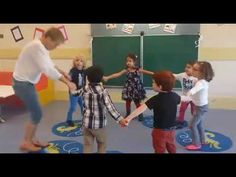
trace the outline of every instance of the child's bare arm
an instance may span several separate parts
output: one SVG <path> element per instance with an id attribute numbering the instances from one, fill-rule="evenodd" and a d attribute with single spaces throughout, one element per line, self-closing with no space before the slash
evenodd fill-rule
<path id="1" fill-rule="evenodd" d="M 70 90 L 71 91 L 75 91 L 76 89 L 76 87 L 75 83 L 71 82 L 66 78 L 65 78 L 63 74 L 59 79 L 59 80 L 67 85 Z"/>
<path id="2" fill-rule="evenodd" d="M 107 81 L 111 79 L 117 78 L 124 74 L 126 71 L 124 68 L 122 71 L 118 72 L 108 76 L 104 76 L 103 79 L 105 81 Z"/>
<path id="3" fill-rule="evenodd" d="M 140 67 L 139 71 L 144 74 L 151 75 L 152 75 L 154 74 L 155 73 L 147 70 L 145 70 L 141 68 Z"/>
<path id="4" fill-rule="evenodd" d="M 142 105 L 133 111 L 130 115 L 125 118 L 125 120 L 127 120 L 129 122 L 136 117 L 145 111 L 147 108 L 146 104 L 142 104 Z"/>
<path id="5" fill-rule="evenodd" d="M 192 101 L 191 97 L 189 96 L 181 95 L 181 102 L 187 102 Z"/>
<path id="6" fill-rule="evenodd" d="M 74 95 L 81 96 L 84 90 L 83 89 L 82 87 L 81 89 L 77 90 L 70 90 L 72 95 Z"/>
<path id="7" fill-rule="evenodd" d="M 58 71 L 59 72 L 67 79 L 71 81 L 71 76 L 67 73 L 62 70 L 57 66 L 55 64 L 55 67 Z"/>
<path id="8" fill-rule="evenodd" d="M 102 97 L 104 105 L 113 119 L 118 123 L 123 119 L 123 118 L 119 112 L 118 112 L 113 103 L 107 90 L 105 88 L 102 94 Z"/>

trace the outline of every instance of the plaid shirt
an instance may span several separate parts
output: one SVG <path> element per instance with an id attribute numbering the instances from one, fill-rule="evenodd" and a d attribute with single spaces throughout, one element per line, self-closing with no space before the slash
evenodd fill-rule
<path id="1" fill-rule="evenodd" d="M 90 83 L 81 89 L 75 92 L 80 96 L 83 95 L 84 101 L 83 122 L 83 126 L 86 128 L 92 129 L 96 129 L 105 127 L 107 123 L 106 114 L 106 108 L 110 114 L 113 118 L 115 120 L 118 122 L 122 119 L 122 117 L 118 111 L 116 110 L 107 90 L 99 83 L 94 84 Z"/>

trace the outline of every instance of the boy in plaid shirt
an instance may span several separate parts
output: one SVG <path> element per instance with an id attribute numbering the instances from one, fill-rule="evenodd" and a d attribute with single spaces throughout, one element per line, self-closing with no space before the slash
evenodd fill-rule
<path id="1" fill-rule="evenodd" d="M 101 83 L 103 77 L 103 73 L 102 69 L 98 66 L 90 66 L 86 71 L 87 78 L 89 82 L 85 87 L 73 93 L 75 94 L 82 95 L 84 99 L 83 125 L 84 147 L 84 153 L 92 153 L 93 142 L 95 137 L 97 144 L 97 153 L 106 153 L 106 124 L 107 126 L 106 108 L 110 114 L 115 121 L 125 127 L 127 121 L 122 117 L 120 113 L 116 110 L 107 90 L 105 89 Z"/>

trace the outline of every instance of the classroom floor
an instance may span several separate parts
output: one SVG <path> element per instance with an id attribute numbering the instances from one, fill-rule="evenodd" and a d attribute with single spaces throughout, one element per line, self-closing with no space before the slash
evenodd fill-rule
<path id="1" fill-rule="evenodd" d="M 108 113 L 108 127 L 107 125 L 108 143 L 107 150 L 115 151 L 119 151 L 123 153 L 153 153 L 151 137 L 151 128 L 146 127 L 140 122 L 136 120 L 132 121 L 128 127 L 124 128 L 120 128 L 118 124 L 111 118 Z M 4 107 L 2 114 L 6 121 L 5 123 L 0 123 L 0 153 L 22 153 L 18 148 L 23 135 L 24 124 L 27 119 L 28 115 L 24 110 L 20 110 Z M 65 116 L 67 111 L 68 103 L 67 101 L 55 101 L 43 107 L 44 116 L 37 133 L 41 139 L 49 141 L 58 140 L 73 140 L 78 142 L 83 143 L 83 136 L 75 137 L 62 137 L 52 134 L 51 128 L 57 123 L 65 121 Z M 230 137 L 233 142 L 236 142 L 236 134 L 235 130 L 236 118 L 235 120 L 236 111 L 224 110 L 210 109 L 208 113 L 205 121 L 206 129 L 220 133 L 226 136 Z M 183 146 L 182 146 L 177 143 L 177 153 L 204 153 L 196 151 L 193 152 L 185 150 Z M 125 115 L 124 103 L 117 103 L 116 106 L 119 111 L 124 115 Z M 236 149 L 234 145 L 231 148 L 221 153 L 236 153 Z M 186 113 L 186 120 L 189 120 L 190 114 L 189 109 Z M 144 115 L 150 115 L 153 113 L 150 111 L 146 111 Z M 134 109 L 134 105 L 132 105 L 132 109 Z"/>

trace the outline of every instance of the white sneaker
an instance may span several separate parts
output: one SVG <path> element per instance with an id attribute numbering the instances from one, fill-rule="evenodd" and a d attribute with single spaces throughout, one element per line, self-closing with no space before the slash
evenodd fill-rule
<path id="1" fill-rule="evenodd" d="M 7 122 L 2 118 L 0 116 L 0 122 L 2 123 Z"/>

